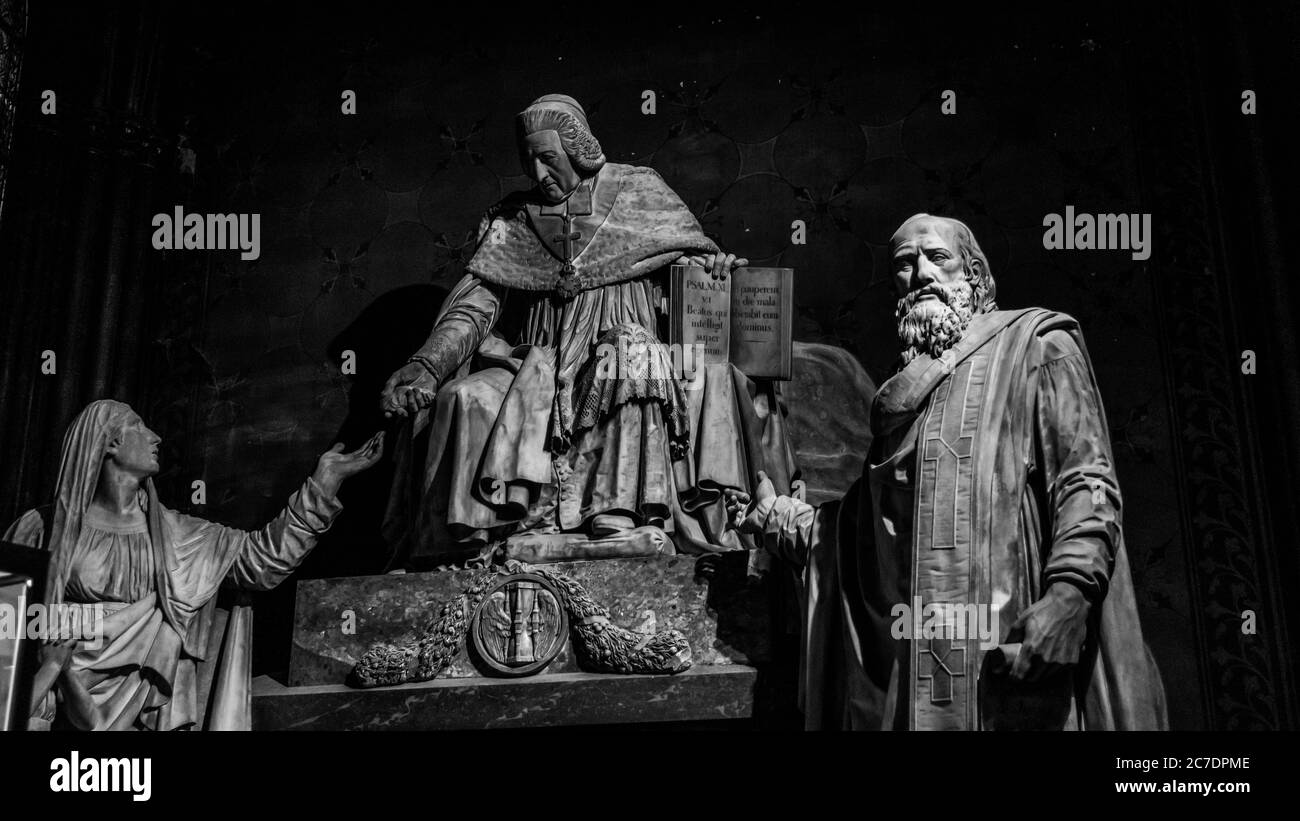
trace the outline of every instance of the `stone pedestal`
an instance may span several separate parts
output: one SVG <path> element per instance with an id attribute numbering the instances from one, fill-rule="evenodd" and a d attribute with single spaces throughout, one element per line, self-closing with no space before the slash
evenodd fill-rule
<path id="1" fill-rule="evenodd" d="M 581 671 L 571 646 L 567 645 L 545 670 L 529 678 L 499 679 L 463 646 L 449 667 L 433 681 L 359 691 L 343 684 L 356 661 L 374 642 L 401 643 L 414 639 L 436 615 L 441 604 L 463 590 L 477 571 L 443 571 L 300 581 L 297 585 L 294 637 L 287 685 L 262 677 L 254 687 L 254 727 L 258 729 L 454 729 L 761 719 L 790 708 L 791 695 L 771 677 L 774 647 L 780 638 L 774 579 L 748 576 L 748 554 L 742 552 L 701 557 L 678 555 L 549 564 L 545 568 L 577 579 L 597 602 L 609 609 L 612 623 L 645 634 L 672 628 L 681 631 L 691 644 L 693 667 L 677 675 L 616 675 Z"/>

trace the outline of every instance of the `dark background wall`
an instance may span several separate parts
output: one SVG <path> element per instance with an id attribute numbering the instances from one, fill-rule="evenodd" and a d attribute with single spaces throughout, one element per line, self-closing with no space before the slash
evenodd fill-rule
<path id="1" fill-rule="evenodd" d="M 6 452 L 22 454 L 0 484 L 0 519 L 41 501 L 52 489 L 60 432 L 86 400 L 111 395 L 133 403 L 167 439 L 161 493 L 174 507 L 248 528 L 272 516 L 333 440 L 356 444 L 384 423 L 377 412 L 378 387 L 426 335 L 442 294 L 461 274 L 481 211 L 524 183 L 513 142 L 512 115 L 539 94 L 562 91 L 580 99 L 610 159 L 656 167 L 726 250 L 796 269 L 796 338 L 845 346 L 879 383 L 896 355 L 885 243 L 899 221 L 921 210 L 968 221 L 990 258 L 1002 307 L 1044 305 L 1080 319 L 1106 403 L 1126 507 L 1125 527 L 1145 630 L 1168 686 L 1174 727 L 1284 727 L 1292 720 L 1294 663 L 1278 591 L 1295 573 L 1294 546 L 1274 541 L 1279 502 L 1268 499 L 1292 464 L 1260 447 L 1259 411 L 1285 418 L 1286 391 L 1256 397 L 1235 366 L 1244 347 L 1284 360 L 1287 334 L 1255 338 L 1237 319 L 1229 264 L 1272 281 L 1242 229 L 1221 225 L 1224 162 L 1261 162 L 1233 190 L 1277 220 L 1275 206 L 1261 189 L 1278 159 L 1242 160 L 1233 143 L 1265 139 L 1236 112 L 1249 69 L 1197 44 L 1221 36 L 1266 38 L 1243 21 L 1160 8 L 1137 20 L 1100 11 L 1057 22 L 1028 18 L 915 26 L 881 16 L 731 14 L 632 19 L 620 26 L 509 18 L 464 21 L 377 7 L 336 15 L 311 7 L 273 17 L 258 7 L 203 10 L 129 4 L 61 14 L 58 3 L 32 10 L 8 197 L 0 232 L 8 317 L 0 412 Z M 304 574 L 378 573 L 388 558 L 377 534 L 390 474 L 384 465 L 343 490 L 347 513 L 308 562 Z M 234 252 L 154 252 L 148 244 L 150 216 L 180 204 L 193 211 L 262 214 L 262 258 L 242 263 Z M 1042 216 L 1072 205 L 1080 212 L 1152 212 L 1158 238 L 1151 260 L 1135 263 L 1125 251 L 1043 251 Z M 257 665 L 273 670 L 288 653 L 289 586 L 262 599 Z M 1252 604 L 1263 616 L 1260 637 L 1239 637 L 1239 612 Z M 59 351 L 60 376 L 37 375 L 40 352 Z M 35 115 L 44 88 L 59 91 L 59 114 Z M 358 375 L 340 374 L 339 354 L 356 351 Z M 357 116 L 339 112 L 343 89 L 357 92 Z M 957 115 L 940 114 L 942 90 L 956 91 Z M 806 221 L 808 244 L 791 245 L 792 220 Z M 207 482 L 207 504 L 190 504 L 192 480 Z M 641 114 L 643 90 L 657 93 L 657 114 Z"/>

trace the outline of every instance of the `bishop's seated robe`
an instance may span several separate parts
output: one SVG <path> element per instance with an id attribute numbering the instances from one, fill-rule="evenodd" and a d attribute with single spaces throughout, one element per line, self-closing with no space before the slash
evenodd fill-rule
<path id="1" fill-rule="evenodd" d="M 546 205 L 531 192 L 508 196 L 485 214 L 467 273 L 445 300 L 427 344 L 419 352 L 442 379 L 434 405 L 403 426 L 396 448 L 397 472 L 383 531 L 401 564 L 436 567 L 475 559 L 501 539 L 518 532 L 583 532 L 600 513 L 668 531 L 679 550 L 713 551 L 745 547 L 736 534 L 727 530 L 721 488 L 749 488 L 758 469 L 786 488 L 796 476 L 775 385 L 751 381 L 728 364 L 708 365 L 692 390 L 672 374 L 668 354 L 653 345 L 666 340 L 666 268 L 684 254 L 718 252 L 683 203 L 653 169 L 608 163 L 561 206 Z M 600 352 L 618 349 L 646 350 L 658 360 L 638 375 L 611 380 L 596 373 Z M 571 253 L 572 271 L 565 271 L 565 245 Z M 576 293 L 569 300 L 556 294 L 565 287 Z"/>

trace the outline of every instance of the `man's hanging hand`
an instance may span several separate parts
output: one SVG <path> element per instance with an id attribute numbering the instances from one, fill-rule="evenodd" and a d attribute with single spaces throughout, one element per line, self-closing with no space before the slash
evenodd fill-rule
<path id="1" fill-rule="evenodd" d="M 762 503 L 775 499 L 777 495 L 773 484 L 765 472 L 759 471 L 757 475 L 758 482 L 754 497 L 742 490 L 728 487 L 723 491 L 724 502 L 728 515 L 728 526 L 747 534 L 757 534 L 762 532 L 763 525 L 754 514 L 759 506 L 768 507 Z"/>
<path id="2" fill-rule="evenodd" d="M 1032 682 L 1053 674 L 1078 662 L 1087 631 L 1087 619 L 1091 605 L 1078 587 L 1068 583 L 1059 582 L 1051 585 L 1045 596 L 1026 609 L 1013 625 L 1009 639 L 1014 642 L 1018 634 L 1023 634 L 1021 650 L 1010 672 L 1012 678 Z"/>
<path id="3" fill-rule="evenodd" d="M 52 639 L 41 644 L 38 650 L 38 663 L 42 666 L 48 665 L 53 668 L 55 673 L 61 673 L 68 668 L 77 649 L 78 639 Z"/>
<path id="4" fill-rule="evenodd" d="M 67 675 L 79 642 L 75 639 L 52 639 L 41 643 L 38 652 L 38 669 L 33 681 L 30 697 L 29 715 L 39 717 L 51 688 Z"/>
<path id="5" fill-rule="evenodd" d="M 383 455 L 384 431 L 376 434 L 358 449 L 350 453 L 343 453 L 343 443 L 337 443 L 329 450 L 320 456 L 317 467 L 312 477 L 327 495 L 334 496 L 344 480 L 376 464 Z"/>
<path id="6" fill-rule="evenodd" d="M 674 264 L 702 267 L 709 271 L 711 278 L 715 280 L 725 280 L 736 268 L 748 265 L 748 259 L 740 258 L 733 254 L 698 254 L 684 255 Z"/>

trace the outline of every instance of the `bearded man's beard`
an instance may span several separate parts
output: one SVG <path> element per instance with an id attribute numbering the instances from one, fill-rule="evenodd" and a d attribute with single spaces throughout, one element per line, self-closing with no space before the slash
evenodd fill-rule
<path id="1" fill-rule="evenodd" d="M 899 339 L 903 347 L 901 363 L 905 366 L 922 353 L 936 358 L 960 340 L 975 312 L 972 285 L 964 279 L 951 284 L 933 283 L 907 294 L 898 301 L 896 313 Z M 922 301 L 924 297 L 932 294 L 938 298 Z"/>

